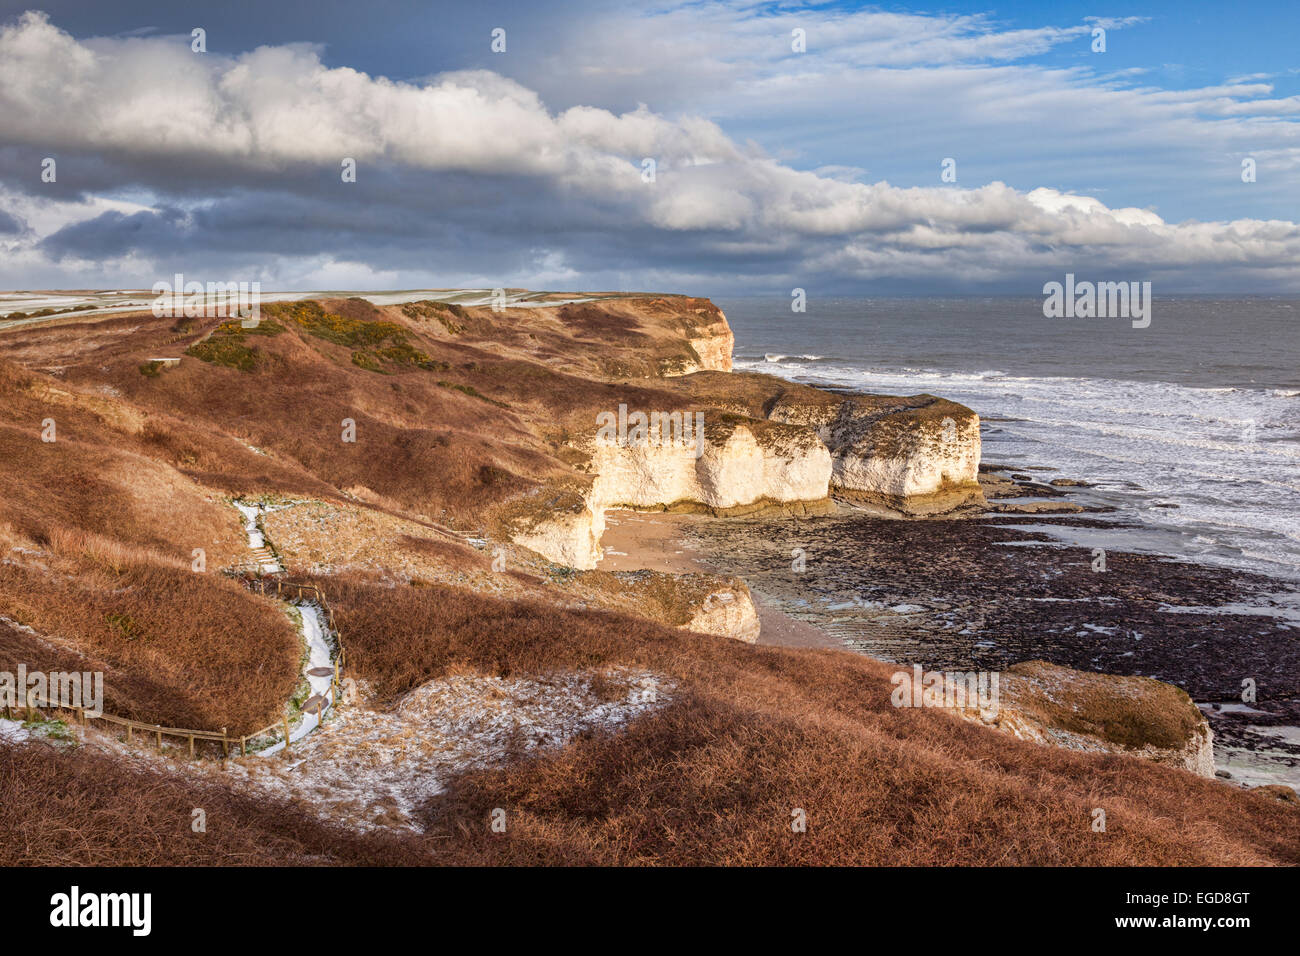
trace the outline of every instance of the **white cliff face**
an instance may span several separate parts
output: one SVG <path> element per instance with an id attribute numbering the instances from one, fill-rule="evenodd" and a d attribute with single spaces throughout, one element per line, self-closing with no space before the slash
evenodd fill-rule
<path id="1" fill-rule="evenodd" d="M 978 483 L 980 440 L 978 416 L 967 408 L 930 396 L 895 398 L 856 396 L 840 400 L 824 394 L 812 400 L 778 399 L 765 422 L 737 420 L 729 415 L 705 428 L 701 453 L 693 442 L 668 440 L 596 442 L 590 468 L 595 477 L 581 509 L 545 517 L 513 539 L 554 561 L 581 569 L 593 569 L 601 557 L 599 542 L 607 507 L 660 508 L 690 504 L 721 511 L 761 503 L 800 503 L 826 500 L 832 488 L 881 500 L 907 511 L 939 511 L 982 498 Z M 734 337 L 723 313 L 697 307 L 701 322 L 690 326 L 687 339 L 700 360 L 668 375 L 704 369 L 730 371 Z"/>
<path id="2" fill-rule="evenodd" d="M 867 433 L 854 441 L 838 444 L 834 460 L 833 485 L 846 490 L 860 490 L 891 497 L 906 498 L 933 495 L 948 487 L 977 483 L 981 446 L 978 416 L 972 414 L 960 419 L 951 416 L 938 424 L 915 425 L 910 431 L 901 425 L 893 425 L 896 434 L 889 437 Z"/>
<path id="3" fill-rule="evenodd" d="M 727 509 L 764 502 L 781 503 L 810 502 L 827 498 L 831 473 L 831 457 L 824 445 L 806 430 L 755 423 L 762 426 L 762 439 L 742 423 L 704 439 L 702 454 L 697 455 L 695 445 L 678 442 L 596 445 L 591 468 L 597 474 L 581 510 L 552 515 L 513 536 L 514 541 L 556 562 L 585 571 L 594 568 L 602 556 L 599 541 L 605 525 L 605 509 L 618 507 L 651 508 L 693 504 L 713 509 Z"/>
<path id="4" fill-rule="evenodd" d="M 958 497 L 978 495 L 978 469 L 981 447 L 978 416 L 965 407 L 920 395 L 913 399 L 848 398 L 844 402 L 811 406 L 779 401 L 770 413 L 770 420 L 812 427 L 829 449 L 833 464 L 832 487 L 901 504 L 950 492 Z"/>
<path id="5" fill-rule="evenodd" d="M 693 310 L 703 321 L 687 334 L 686 340 L 699 361 L 677 361 L 661 367 L 660 372 L 664 377 L 676 377 L 700 371 L 719 371 L 730 372 L 732 368 L 732 353 L 734 345 L 734 335 L 723 313 L 719 309 L 714 315 L 704 308 Z"/>
<path id="6" fill-rule="evenodd" d="M 597 475 L 589 500 L 593 508 L 618 507 L 652 508 L 691 502 L 718 510 L 764 501 L 791 502 L 819 500 L 827 496 L 831 472 L 830 454 L 823 444 L 797 429 L 788 429 L 761 442 L 750 428 L 738 424 L 723 439 L 704 438 L 702 454 L 697 455 L 695 446 L 678 442 L 600 445 L 595 450 L 592 466 Z"/>
<path id="7" fill-rule="evenodd" d="M 700 368 L 705 370 L 732 371 L 732 355 L 734 344 L 734 335 L 723 313 L 719 309 L 718 320 L 699 335 L 689 338 L 689 344 L 700 357 Z"/>
<path id="8" fill-rule="evenodd" d="M 593 570 L 604 555 L 599 542 L 605 526 L 604 508 L 594 509 L 588 506 L 578 511 L 566 511 L 538 522 L 527 530 L 516 532 L 512 537 L 513 541 L 542 555 L 550 561 L 580 570 Z"/>

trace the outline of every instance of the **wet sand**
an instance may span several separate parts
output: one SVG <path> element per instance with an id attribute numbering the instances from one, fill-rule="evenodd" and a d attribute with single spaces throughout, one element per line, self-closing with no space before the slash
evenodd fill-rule
<path id="1" fill-rule="evenodd" d="M 598 566 L 600 570 L 621 571 L 646 569 L 674 573 L 722 570 L 710 563 L 695 539 L 688 534 L 689 530 L 703 522 L 721 520 L 695 515 L 619 511 L 606 513 L 607 528 L 602 540 L 605 556 Z M 758 644 L 796 647 L 845 649 L 844 642 L 810 623 L 796 619 L 780 609 L 775 602 L 751 588 L 760 622 Z"/>

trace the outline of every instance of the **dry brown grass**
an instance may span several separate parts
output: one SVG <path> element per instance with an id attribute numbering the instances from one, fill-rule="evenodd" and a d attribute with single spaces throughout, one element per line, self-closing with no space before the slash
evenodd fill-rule
<path id="1" fill-rule="evenodd" d="M 6 798 L 0 801 L 0 866 L 75 866 L 98 865 L 155 866 L 236 865 L 314 866 L 327 865 L 397 865 L 430 861 L 414 842 L 378 834 L 365 836 L 322 822 L 302 809 L 263 795 L 240 794 L 218 784 L 191 781 L 128 764 L 107 755 L 83 749 L 59 752 L 42 744 L 0 746 L 0 777 Z M 196 833 L 190 828 L 195 807 L 206 811 L 206 833 Z"/>
<path id="2" fill-rule="evenodd" d="M 324 580 L 348 646 L 349 670 L 390 702 L 432 677 L 469 670 L 503 676 L 627 665 L 657 672 L 674 685 L 669 704 L 618 733 L 590 734 L 562 749 L 494 771 L 472 773 L 424 808 L 429 837 L 362 841 L 310 821 L 297 809 L 166 778 L 83 752 L 0 746 L 0 858 L 17 862 L 165 862 L 760 863 L 1252 864 L 1300 862 L 1300 812 L 1291 806 L 1133 758 L 1078 754 L 1018 741 L 931 710 L 898 710 L 889 705 L 891 667 L 846 653 L 744 646 L 612 613 L 557 608 L 552 602 L 498 600 L 447 586 L 392 587 L 352 574 Z M 106 671 L 110 710 L 145 720 L 241 732 L 269 722 L 295 683 L 302 645 L 279 609 L 226 581 L 188 571 L 189 549 L 239 530 L 205 489 L 302 495 L 335 502 L 348 490 L 377 506 L 476 529 L 532 489 L 582 482 L 572 446 L 593 428 L 592 410 L 701 404 L 760 416 L 786 386 L 758 376 L 697 375 L 679 383 L 650 379 L 660 359 L 682 353 L 681 333 L 695 326 L 690 299 L 617 299 L 594 310 L 447 310 L 454 322 L 346 301 L 306 310 L 276 335 L 246 336 L 239 344 L 257 355 L 246 371 L 191 357 L 157 375 L 140 374 L 143 360 L 182 351 L 215 322 L 185 330 L 145 315 L 0 336 L 5 355 L 33 369 L 58 367 L 59 380 L 0 362 L 0 539 L 30 549 L 0 568 L 0 610 L 42 634 L 0 628 L 0 665 Z M 189 810 L 200 803 L 241 824 L 196 842 L 188 830 Z M 684 595 L 654 582 L 641 598 L 672 612 Z M 510 814 L 507 836 L 488 832 L 486 813 L 499 805 Z M 594 581 L 558 590 L 569 600 L 587 600 L 602 589 Z M 57 418 L 60 442 L 39 444 L 40 421 Z M 356 421 L 357 443 L 339 441 L 343 418 Z M 808 833 L 790 831 L 794 808 L 807 811 Z M 1092 809 L 1107 812 L 1108 833 L 1092 833 Z"/>
<path id="3" fill-rule="evenodd" d="M 146 547 L 169 557 L 189 561 L 194 548 L 202 548 L 213 567 L 232 563 L 247 550 L 237 514 L 217 493 L 194 479 L 203 464 L 220 461 L 228 468 L 246 461 L 251 472 L 262 459 L 238 444 L 163 415 L 146 416 L 121 400 L 58 383 L 0 361 L 0 501 L 0 519 L 40 545 L 48 542 L 53 534 L 73 531 Z M 44 420 L 54 419 L 56 441 L 42 441 Z M 267 476 L 254 474 L 249 484 L 256 485 Z M 298 482 L 321 490 L 320 482 Z M 293 484 L 291 479 L 274 481 L 274 485 Z M 239 483 L 238 490 L 256 490 Z"/>
<path id="4" fill-rule="evenodd" d="M 1300 814 L 1285 805 L 1140 759 L 1080 754 L 1022 742 L 929 709 L 896 709 L 889 704 L 891 666 L 845 652 L 749 647 L 609 613 L 561 610 L 546 605 L 495 600 L 447 588 L 389 589 L 355 578 L 330 583 L 332 599 L 347 638 L 352 669 L 389 697 L 462 665 L 501 675 L 629 663 L 669 676 L 678 686 L 670 705 L 617 734 L 593 734 L 552 755 L 462 779 L 451 796 L 431 801 L 425 809 L 433 836 L 451 837 L 443 860 L 456 863 L 867 864 L 1247 864 L 1300 862 Z M 492 807 L 510 813 L 509 838 L 501 839 L 482 825 Z M 808 833 L 795 835 L 789 827 L 795 807 L 808 813 Z M 1108 832 L 1092 833 L 1092 809 L 1106 809 Z"/>
<path id="5" fill-rule="evenodd" d="M 355 334 L 358 342 L 369 342 L 363 331 L 376 326 L 387 333 L 393 322 L 339 317 L 339 321 L 312 331 L 286 319 L 285 332 L 255 338 L 256 361 L 246 371 L 190 357 L 155 380 L 138 374 L 124 356 L 114 373 L 115 384 L 135 402 L 174 417 L 170 428 L 155 441 L 172 456 L 193 459 L 192 472 L 207 483 L 253 491 L 277 491 L 338 498 L 340 491 L 385 500 L 413 515 L 475 527 L 490 506 L 532 486 L 532 479 L 560 470 L 510 411 L 452 386 L 484 384 L 459 372 L 388 363 L 381 374 L 354 363 L 354 345 L 333 341 Z M 259 460 L 250 454 L 229 463 L 205 456 L 181 421 L 233 437 L 268 454 Z M 445 347 L 412 331 L 403 344 L 436 358 Z M 355 442 L 343 442 L 343 421 L 355 422 Z"/>
<path id="6" fill-rule="evenodd" d="M 48 554 L 44 560 L 0 564 L 0 614 L 37 632 L 38 640 L 6 626 L 0 632 L 0 668 L 13 672 L 19 662 L 31 670 L 75 669 L 105 672 L 105 712 L 174 727 L 247 733 L 276 720 L 297 684 L 303 644 L 291 621 L 273 602 L 251 594 L 229 579 L 143 560 L 124 549 L 99 548 L 77 555 Z"/>

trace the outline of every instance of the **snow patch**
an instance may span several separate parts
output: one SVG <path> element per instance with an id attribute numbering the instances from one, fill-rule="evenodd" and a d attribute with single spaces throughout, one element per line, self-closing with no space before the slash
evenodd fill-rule
<path id="1" fill-rule="evenodd" d="M 502 764 L 514 756 L 560 747 L 584 731 L 611 731 L 668 702 L 670 689 L 655 673 L 620 668 L 601 675 L 568 672 L 529 677 L 509 678 L 471 674 L 433 679 L 410 692 L 389 712 L 356 706 L 339 709 L 334 719 L 276 760 L 230 761 L 230 772 L 238 779 L 282 797 L 305 801 L 321 815 L 364 830 L 386 827 L 419 830 L 416 814 L 421 802 L 441 792 L 452 778 L 469 770 Z"/>
<path id="2" fill-rule="evenodd" d="M 0 742 L 7 744 L 19 744 L 32 739 L 32 732 L 19 721 L 0 718 Z"/>
<path id="3" fill-rule="evenodd" d="M 324 637 L 325 631 L 321 610 L 316 604 L 305 602 L 294 602 L 301 612 L 304 637 L 308 646 L 308 654 L 304 669 L 304 676 L 310 685 L 311 695 L 327 696 L 332 683 L 332 675 L 314 675 L 309 672 L 315 668 L 333 668 L 332 651 Z M 310 734 L 321 722 L 315 710 L 303 711 L 301 722 L 290 733 L 290 743 L 295 743 Z M 259 752 L 257 756 L 271 756 L 285 749 L 285 743 L 281 741 Z M 328 714 L 331 708 L 326 706 L 324 713 Z"/>

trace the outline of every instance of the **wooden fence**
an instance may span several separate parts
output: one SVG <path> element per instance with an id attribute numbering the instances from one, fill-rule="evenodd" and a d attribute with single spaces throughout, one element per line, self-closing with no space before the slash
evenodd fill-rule
<path id="1" fill-rule="evenodd" d="M 335 635 L 338 645 L 338 652 L 334 660 L 334 673 L 330 686 L 323 697 L 316 698 L 316 710 L 318 722 L 322 721 L 324 711 L 336 703 L 340 692 L 341 683 L 340 676 L 345 657 L 345 653 L 341 635 L 336 628 L 334 614 L 326 599 L 323 589 L 315 585 L 289 582 L 279 578 L 258 577 L 246 579 L 245 584 L 254 590 L 269 596 L 273 589 L 276 596 L 283 598 L 287 592 L 291 592 L 300 600 L 312 601 L 320 605 L 327 618 L 329 630 Z M 290 724 L 288 716 L 254 733 L 237 738 L 241 755 L 247 755 L 247 742 L 262 737 L 274 737 L 282 728 L 286 750 L 290 745 Z"/>
<path id="2" fill-rule="evenodd" d="M 264 737 L 271 737 L 273 743 L 282 730 L 286 749 L 290 746 L 291 727 L 288 716 L 258 731 L 240 736 L 229 736 L 225 727 L 217 731 L 167 727 L 104 713 L 89 715 L 84 707 L 68 706 L 41 696 L 31 691 L 24 702 L 29 720 L 33 711 L 42 710 L 71 712 L 85 725 L 94 720 L 125 728 L 127 742 L 132 743 L 137 732 L 143 739 L 154 738 L 160 752 L 164 736 L 187 740 L 191 759 L 195 754 L 196 742 L 219 744 L 227 757 L 234 748 L 241 756 L 248 755 L 248 741 Z M 337 641 L 338 651 L 334 659 L 334 672 L 330 686 L 324 695 L 317 695 L 313 698 L 319 723 L 324 713 L 338 701 L 341 690 L 341 671 L 346 658 L 342 638 L 336 627 L 333 609 L 329 605 L 323 590 L 315 585 L 290 582 L 279 579 L 249 577 L 242 582 L 251 590 L 283 598 L 287 595 L 319 604 Z M 6 716 L 12 719 L 12 708 L 5 707 Z"/>

